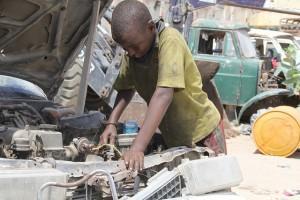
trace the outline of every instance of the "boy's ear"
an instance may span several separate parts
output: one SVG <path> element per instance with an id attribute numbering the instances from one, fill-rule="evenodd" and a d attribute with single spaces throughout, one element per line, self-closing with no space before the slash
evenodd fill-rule
<path id="1" fill-rule="evenodd" d="M 155 22 L 154 24 L 153 20 L 150 20 L 147 25 L 147 27 L 151 32 L 155 31 Z"/>

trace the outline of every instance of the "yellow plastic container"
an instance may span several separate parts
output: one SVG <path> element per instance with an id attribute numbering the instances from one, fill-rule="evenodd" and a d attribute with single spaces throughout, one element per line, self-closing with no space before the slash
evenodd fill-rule
<path id="1" fill-rule="evenodd" d="M 286 106 L 279 106 L 268 111 L 257 118 L 253 125 L 252 134 L 256 145 L 259 150 L 266 155 L 281 156 L 287 157 L 294 153 L 300 146 L 300 112 L 296 109 L 292 107 Z"/>

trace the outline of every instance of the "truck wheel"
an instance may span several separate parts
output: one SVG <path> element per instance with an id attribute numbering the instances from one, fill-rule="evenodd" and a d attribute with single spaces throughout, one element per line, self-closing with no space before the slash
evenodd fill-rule
<path id="1" fill-rule="evenodd" d="M 74 63 L 70 69 L 66 72 L 64 76 L 64 80 L 61 85 L 56 96 L 54 98 L 55 103 L 57 103 L 64 106 L 76 109 L 78 100 L 80 83 L 82 71 L 83 63 L 82 59 L 76 59 Z M 88 87 L 85 105 L 85 110 L 87 111 L 92 110 L 96 110 L 100 111 L 104 113 L 110 113 L 111 109 L 105 102 L 101 100 L 97 94 L 89 87 Z"/>
<path id="2" fill-rule="evenodd" d="M 84 50 L 81 50 L 78 56 L 74 61 L 71 67 L 66 71 L 64 75 L 64 79 L 55 97 L 54 98 L 54 102 L 64 106 L 72 108 L 76 110 L 78 103 L 80 84 L 82 73 L 84 61 Z M 92 61 L 95 65 L 100 66 L 101 69 L 105 74 L 112 61 L 115 57 L 117 45 L 113 41 L 110 35 L 101 29 L 97 29 L 94 44 L 95 48 L 92 57 Z M 85 110 L 98 110 L 104 113 L 110 113 L 111 109 L 92 89 L 88 87 L 85 105 Z"/>
<path id="3" fill-rule="evenodd" d="M 78 97 L 82 71 L 83 64 L 83 60 L 79 58 L 75 59 L 74 64 L 68 69 L 64 75 L 64 79 L 55 97 L 54 98 L 54 102 L 64 106 L 74 108 L 74 110 L 77 106 Z"/>

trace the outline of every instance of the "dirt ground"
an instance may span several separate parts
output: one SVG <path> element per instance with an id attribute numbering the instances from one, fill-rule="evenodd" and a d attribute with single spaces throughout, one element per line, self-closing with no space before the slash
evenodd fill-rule
<path id="1" fill-rule="evenodd" d="M 233 188 L 233 192 L 234 192 L 248 200 L 300 200 L 300 151 L 297 152 L 288 158 L 268 156 L 263 155 L 258 152 L 250 136 L 241 135 L 227 140 L 228 154 L 236 156 L 241 168 L 244 180 L 238 187 Z M 287 193 L 294 190 L 298 190 L 299 194 L 292 196 L 287 196 Z"/>

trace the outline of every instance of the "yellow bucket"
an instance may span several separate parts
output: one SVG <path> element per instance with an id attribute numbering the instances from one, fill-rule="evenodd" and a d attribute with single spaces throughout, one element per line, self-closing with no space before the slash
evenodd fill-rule
<path id="1" fill-rule="evenodd" d="M 300 112 L 296 109 L 292 107 L 286 106 L 279 106 L 268 111 L 259 116 L 254 123 L 252 131 L 253 138 L 258 149 L 263 153 L 267 155 L 280 156 L 288 157 L 296 151 L 300 146 Z"/>

